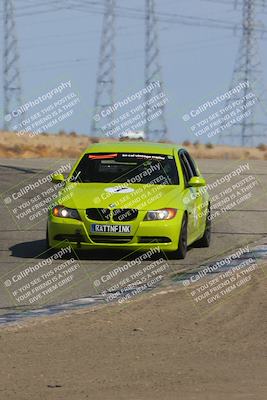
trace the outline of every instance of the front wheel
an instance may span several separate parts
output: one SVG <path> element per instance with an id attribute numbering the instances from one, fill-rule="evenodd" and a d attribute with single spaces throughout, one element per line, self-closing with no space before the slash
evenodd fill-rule
<path id="1" fill-rule="evenodd" d="M 52 248 L 49 242 L 48 226 L 47 225 L 46 232 L 46 237 L 45 242 L 46 252 L 47 256 L 51 256 L 55 253 L 55 249 Z"/>
<path id="2" fill-rule="evenodd" d="M 210 211 L 210 207 L 209 205 L 206 218 L 206 222 L 204 234 L 203 234 L 202 238 L 197 241 L 198 248 L 199 247 L 208 247 L 210 246 L 211 236 L 211 218 Z"/>
<path id="3" fill-rule="evenodd" d="M 183 217 L 179 238 L 178 249 L 176 253 L 176 258 L 180 259 L 184 259 L 186 255 L 187 251 L 187 218 L 186 213 Z"/>
<path id="4" fill-rule="evenodd" d="M 46 249 L 49 250 L 50 248 L 49 242 L 48 231 L 48 227 L 47 225 L 46 232 L 46 237 L 45 241 Z"/>

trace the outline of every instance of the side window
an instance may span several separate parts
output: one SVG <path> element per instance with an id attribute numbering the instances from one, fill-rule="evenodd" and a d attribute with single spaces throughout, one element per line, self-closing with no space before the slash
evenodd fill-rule
<path id="1" fill-rule="evenodd" d="M 190 179 L 193 175 L 193 173 L 190 167 L 190 165 L 187 160 L 183 151 L 181 152 L 179 152 L 179 157 L 181 164 L 184 178 L 185 182 L 186 187 Z"/>
<path id="2" fill-rule="evenodd" d="M 189 165 L 193 175 L 191 176 L 198 176 L 198 174 L 196 166 L 194 161 L 189 154 L 190 153 L 184 152 L 184 155 Z"/>

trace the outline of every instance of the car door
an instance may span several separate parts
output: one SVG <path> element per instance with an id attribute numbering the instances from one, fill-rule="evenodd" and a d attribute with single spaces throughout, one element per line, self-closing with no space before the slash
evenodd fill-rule
<path id="1" fill-rule="evenodd" d="M 178 154 L 180 161 L 183 173 L 184 181 L 184 191 L 183 200 L 187 208 L 188 214 L 188 244 L 192 243 L 199 235 L 200 228 L 199 211 L 199 206 L 201 202 L 200 196 L 199 189 L 194 187 L 190 187 L 188 183 L 190 179 L 194 176 L 198 176 L 198 172 L 194 165 L 188 157 L 188 153 L 184 150 L 180 150 Z"/>
<path id="2" fill-rule="evenodd" d="M 197 229 L 199 232 L 199 234 L 203 233 L 203 226 L 205 225 L 206 221 L 206 213 L 208 205 L 207 202 L 208 198 L 207 195 L 207 191 L 206 187 L 197 187 L 199 188 L 195 188 L 196 198 L 196 202 L 198 225 Z M 185 156 L 187 159 L 193 173 L 193 176 L 200 176 L 200 174 L 195 162 L 188 152 L 185 151 Z"/>

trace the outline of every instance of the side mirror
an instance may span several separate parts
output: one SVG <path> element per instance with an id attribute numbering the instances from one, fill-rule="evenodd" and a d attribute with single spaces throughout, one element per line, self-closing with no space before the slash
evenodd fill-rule
<path id="1" fill-rule="evenodd" d="M 197 187 L 206 186 L 206 180 L 204 178 L 195 176 L 193 177 L 189 180 L 188 185 L 192 187 Z"/>
<path id="2" fill-rule="evenodd" d="M 53 174 L 52 177 L 52 182 L 55 183 L 59 183 L 64 181 L 65 179 L 64 175 L 62 174 Z"/>

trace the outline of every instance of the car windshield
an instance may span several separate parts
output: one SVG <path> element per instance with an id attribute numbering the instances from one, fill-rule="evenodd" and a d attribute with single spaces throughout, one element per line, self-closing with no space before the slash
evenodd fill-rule
<path id="1" fill-rule="evenodd" d="M 134 153 L 89 153 L 84 155 L 75 170 L 70 180 L 73 182 L 88 183 L 127 183 L 172 185 L 179 184 L 178 174 L 174 157 L 169 155 Z"/>

